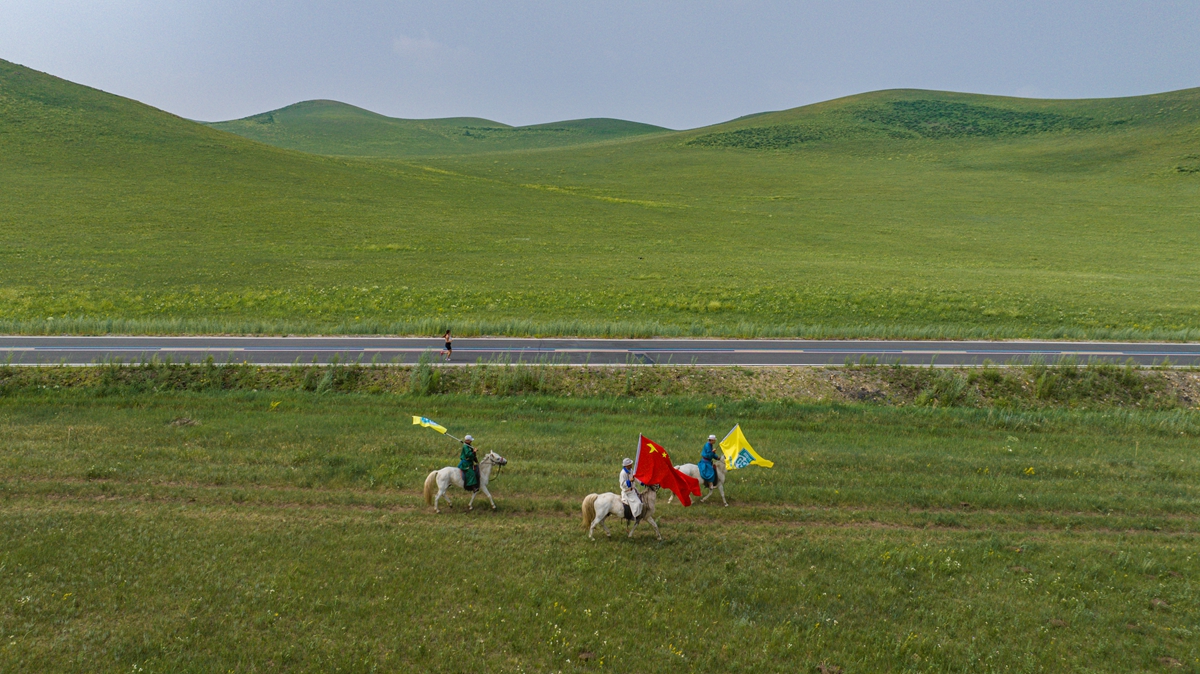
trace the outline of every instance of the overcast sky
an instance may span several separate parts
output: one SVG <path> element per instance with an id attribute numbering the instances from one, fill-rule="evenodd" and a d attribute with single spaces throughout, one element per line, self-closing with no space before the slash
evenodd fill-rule
<path id="1" fill-rule="evenodd" d="M 909 87 L 1037 97 L 1102 97 L 1140 94 L 1200 86 L 1200 0 L 891 2 L 848 0 L 776 2 L 634 1 L 459 2 L 451 0 L 342 2 L 225 0 L 0 0 L 0 58 L 138 100 L 189 118 L 211 121 L 241 117 L 313 98 L 337 99 L 396 117 L 478 116 L 516 125 L 604 115 L 689 129 L 754 112 L 788 108 L 870 90 Z"/>

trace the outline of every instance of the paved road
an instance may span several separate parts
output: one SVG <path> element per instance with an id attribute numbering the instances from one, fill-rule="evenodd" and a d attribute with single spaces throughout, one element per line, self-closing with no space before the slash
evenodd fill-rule
<path id="1" fill-rule="evenodd" d="M 455 338 L 453 363 L 467 364 L 479 361 L 544 362 L 580 365 L 586 364 L 743 365 L 836 365 L 871 357 L 881 362 L 914 365 L 977 365 L 989 360 L 996 363 L 1027 362 L 1036 357 L 1050 363 L 1072 355 L 1082 362 L 1097 360 L 1123 363 L 1130 359 L 1140 364 L 1200 365 L 1200 344 L 1158 343 L 1010 342 L 655 339 L 559 339 Z M 0 336 L 0 359 L 23 365 L 64 363 L 82 365 L 114 361 L 139 362 L 153 359 L 198 362 L 211 356 L 217 362 L 272 364 L 347 362 L 415 363 L 422 352 L 431 350 L 436 357 L 442 341 L 433 338 L 328 337 L 48 337 Z"/>

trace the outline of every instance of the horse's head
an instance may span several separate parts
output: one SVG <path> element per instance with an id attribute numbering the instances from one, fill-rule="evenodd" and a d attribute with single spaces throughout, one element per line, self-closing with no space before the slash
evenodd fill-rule
<path id="1" fill-rule="evenodd" d="M 497 466 L 503 466 L 507 464 L 507 460 L 498 454 L 494 452 L 488 452 L 484 459 L 484 460 L 489 462 Z"/>

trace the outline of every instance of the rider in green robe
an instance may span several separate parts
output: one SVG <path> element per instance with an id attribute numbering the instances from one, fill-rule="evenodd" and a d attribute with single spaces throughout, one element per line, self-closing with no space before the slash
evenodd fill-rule
<path id="1" fill-rule="evenodd" d="M 478 461 L 476 452 L 472 445 L 473 440 L 472 436 L 466 435 L 464 441 L 460 454 L 460 462 L 458 467 L 463 473 L 464 488 L 469 491 L 476 491 L 479 489 L 478 466 Z"/>

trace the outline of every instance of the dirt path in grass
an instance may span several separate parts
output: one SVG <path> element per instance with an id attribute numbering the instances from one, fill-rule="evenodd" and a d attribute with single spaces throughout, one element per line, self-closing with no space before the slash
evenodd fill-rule
<path id="1" fill-rule="evenodd" d="M 556 520 L 578 527 L 580 518 L 577 501 L 546 495 L 524 495 L 515 499 L 496 494 L 498 510 L 494 512 L 477 497 L 474 511 L 466 511 L 464 494 L 455 494 L 455 507 L 436 514 L 422 502 L 420 493 L 413 491 L 371 492 L 322 488 L 206 485 L 186 482 L 126 483 L 107 480 L 26 478 L 0 480 L 0 511 L 19 512 L 56 510 L 76 514 L 94 513 L 115 507 L 135 511 L 142 507 L 177 506 L 194 516 L 280 520 L 288 517 L 355 519 L 370 515 L 402 515 L 406 521 L 451 522 L 466 515 L 478 522 L 508 523 Z M 696 504 L 689 508 L 661 503 L 656 514 L 661 524 L 710 527 L 833 528 L 1030 532 L 1082 532 L 1102 534 L 1151 534 L 1194 537 L 1200 533 L 1200 516 L 1189 514 L 1104 514 L 1039 510 L 929 509 L 892 507 L 794 505 L 780 504 L 735 504 L 727 508 L 711 504 Z"/>

